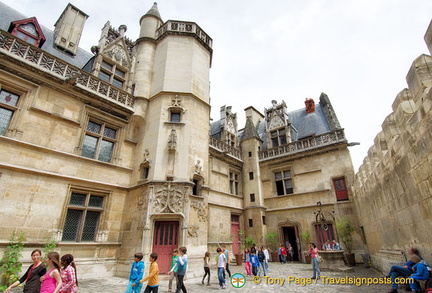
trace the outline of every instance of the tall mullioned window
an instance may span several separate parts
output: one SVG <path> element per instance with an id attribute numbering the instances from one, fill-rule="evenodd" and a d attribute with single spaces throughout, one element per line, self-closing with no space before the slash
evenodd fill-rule
<path id="1" fill-rule="evenodd" d="M 101 216 L 103 209 L 104 196 L 87 192 L 89 193 L 81 192 L 72 192 L 69 203 L 65 222 L 63 230 L 63 234 L 62 241 L 74 241 L 78 242 L 85 241 L 95 241 Z"/>
<path id="2" fill-rule="evenodd" d="M 238 186 L 239 188 L 239 174 L 237 173 L 231 172 L 229 173 L 230 179 L 230 193 L 238 195 L 239 193 Z"/>
<path id="3" fill-rule="evenodd" d="M 286 132 L 285 128 L 284 128 L 273 131 L 271 131 L 270 134 L 272 143 L 272 147 L 276 147 L 278 146 L 287 144 Z"/>
<path id="4" fill-rule="evenodd" d="M 100 123 L 96 122 L 90 120 L 88 123 L 85 136 L 82 148 L 82 156 L 89 158 L 96 159 L 100 161 L 106 162 L 110 162 L 112 158 L 113 149 L 116 142 L 117 130 L 113 128 L 108 126 L 104 123 Z"/>
<path id="5" fill-rule="evenodd" d="M 275 178 L 276 190 L 278 195 L 283 195 L 292 194 L 293 192 L 293 184 L 290 170 L 286 170 L 288 171 L 284 171 L 273 173 L 275 174 Z"/>
<path id="6" fill-rule="evenodd" d="M 1 91 L 0 89 L 0 135 L 5 135 L 6 132 L 12 119 L 14 112 L 18 109 L 17 106 L 20 96 L 8 91 L 2 89 Z"/>

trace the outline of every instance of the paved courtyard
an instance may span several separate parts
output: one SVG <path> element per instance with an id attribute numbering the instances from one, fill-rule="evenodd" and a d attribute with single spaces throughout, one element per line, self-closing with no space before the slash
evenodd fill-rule
<path id="1" fill-rule="evenodd" d="M 365 280 L 378 282 L 384 277 L 381 273 L 372 268 L 365 268 L 361 263 L 354 267 L 354 272 L 334 272 L 326 271 L 321 274 L 322 280 L 318 280 L 311 284 L 301 285 L 302 282 L 316 281 L 309 279 L 312 275 L 311 265 L 307 264 L 291 263 L 284 264 L 276 263 L 269 263 L 270 270 L 268 273 L 269 278 L 256 279 L 254 284 L 252 277 L 247 276 L 245 284 L 242 288 L 236 288 L 229 284 L 227 290 L 219 290 L 223 292 L 327 292 L 331 293 L 342 292 L 386 292 L 390 290 L 390 285 L 381 285 L 373 284 L 369 286 L 365 284 L 358 286 L 354 285 L 336 284 L 329 284 L 339 282 L 349 282 Z M 89 279 L 80 281 L 79 293 L 92 293 L 96 292 L 111 293 L 121 293 L 125 291 L 127 279 L 117 277 L 102 279 Z M 218 286 L 217 272 L 214 266 L 211 270 L 211 286 L 205 286 L 201 284 L 201 279 L 197 278 L 192 278 L 186 279 L 185 284 L 188 292 L 208 292 L 219 291 Z M 161 276 L 159 292 L 168 292 L 168 282 L 166 276 Z M 244 268 L 239 266 L 231 265 L 230 268 L 233 275 L 236 273 L 244 273 Z M 235 283 L 234 286 L 238 286 L 242 283 Z M 146 285 L 144 284 L 142 293 Z M 12 292 L 22 292 L 20 290 Z"/>

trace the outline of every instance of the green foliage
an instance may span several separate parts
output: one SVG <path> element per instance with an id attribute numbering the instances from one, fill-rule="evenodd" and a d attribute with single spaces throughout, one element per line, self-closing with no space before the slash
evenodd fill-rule
<path id="1" fill-rule="evenodd" d="M 245 240 L 246 246 L 248 248 L 252 247 L 252 246 L 255 242 L 255 240 L 253 236 L 249 235 L 250 236 L 247 236 Z"/>
<path id="2" fill-rule="evenodd" d="M 266 236 L 267 241 L 269 242 L 269 246 L 270 250 L 276 250 L 276 248 L 278 240 L 278 233 L 274 232 L 269 232 Z"/>
<path id="3" fill-rule="evenodd" d="M 4 252 L 3 257 L 0 261 L 1 285 L 0 290 L 5 290 L 8 286 L 12 284 L 19 279 L 18 274 L 21 271 L 22 263 L 18 261 L 21 256 L 22 258 L 22 252 L 24 248 L 25 234 L 17 236 L 14 231 L 10 239 L 9 244 Z"/>
<path id="4" fill-rule="evenodd" d="M 311 237 L 309 230 L 304 230 L 306 231 L 301 232 L 299 235 L 303 243 L 307 245 L 310 241 Z"/>
<path id="5" fill-rule="evenodd" d="M 340 219 L 336 221 L 336 227 L 338 232 L 338 236 L 339 236 L 343 244 L 343 248 L 349 253 L 353 252 L 352 251 L 352 241 L 353 243 L 352 235 L 354 231 L 355 231 L 354 226 L 348 219 L 344 218 L 340 218 Z"/>
<path id="6" fill-rule="evenodd" d="M 47 257 L 49 253 L 55 251 L 56 246 L 56 242 L 54 240 L 50 240 L 46 242 L 43 251 L 43 255 L 42 260 L 45 265 L 47 265 L 46 262 Z"/>
<path id="7" fill-rule="evenodd" d="M 245 249 L 246 245 L 245 241 L 246 239 L 246 231 L 244 230 L 239 230 L 238 232 L 240 244 L 241 246 L 241 250 L 243 251 Z"/>

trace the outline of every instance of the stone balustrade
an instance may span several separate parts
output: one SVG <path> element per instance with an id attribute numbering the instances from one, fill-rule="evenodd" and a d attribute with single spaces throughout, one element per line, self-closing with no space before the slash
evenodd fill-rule
<path id="1" fill-rule="evenodd" d="M 40 70 L 54 75 L 74 84 L 79 85 L 103 98 L 116 101 L 131 110 L 133 110 L 134 102 L 134 97 L 126 92 L 110 84 L 105 82 L 94 76 L 78 68 L 73 66 L 62 60 L 52 55 L 47 53 L 40 49 L 27 43 L 4 31 L 0 30 L 0 52 L 4 54 L 20 60 Z"/>
<path id="2" fill-rule="evenodd" d="M 157 38 L 163 37 L 166 33 L 177 33 L 190 34 L 194 36 L 198 39 L 210 49 L 212 48 L 212 40 L 196 23 L 192 22 L 178 21 L 169 20 L 157 30 Z"/>
<path id="3" fill-rule="evenodd" d="M 337 130 L 320 135 L 292 142 L 288 144 L 265 150 L 258 152 L 259 158 L 261 160 L 266 160 L 276 158 L 276 157 L 288 155 L 310 150 L 333 144 L 346 142 L 345 134 L 343 129 L 339 129 Z"/>
<path id="4" fill-rule="evenodd" d="M 234 147 L 230 146 L 230 145 L 211 136 L 210 135 L 209 144 L 210 146 L 222 152 L 229 154 L 238 159 L 242 160 L 241 157 L 241 151 L 238 149 Z"/>

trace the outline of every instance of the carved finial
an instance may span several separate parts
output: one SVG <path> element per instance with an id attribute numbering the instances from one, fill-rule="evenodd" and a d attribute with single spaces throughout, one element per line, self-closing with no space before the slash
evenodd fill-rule
<path id="1" fill-rule="evenodd" d="M 172 106 L 175 106 L 180 107 L 181 99 L 178 95 L 174 95 L 176 96 L 172 99 Z"/>

